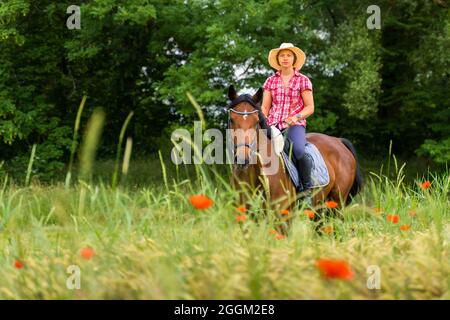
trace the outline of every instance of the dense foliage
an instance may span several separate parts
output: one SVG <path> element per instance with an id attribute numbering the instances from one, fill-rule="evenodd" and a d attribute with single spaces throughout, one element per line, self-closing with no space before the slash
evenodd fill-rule
<path id="1" fill-rule="evenodd" d="M 41 0 L 0 0 L 0 152 L 11 174 L 25 171 L 32 145 L 37 143 L 35 173 L 44 178 L 61 171 L 69 156 L 74 123 L 79 103 L 85 94 L 88 98 L 82 120 L 82 128 L 95 107 L 102 107 L 106 113 L 106 122 L 100 150 L 102 157 L 114 156 L 121 127 L 130 110 L 135 114 L 127 130 L 134 140 L 134 152 L 147 154 L 170 145 L 170 132 L 177 126 L 191 126 L 196 114 L 186 95 L 189 90 L 203 108 L 210 127 L 225 124 L 226 87 L 231 83 L 252 93 L 271 72 L 267 63 L 267 52 L 283 42 L 293 42 L 307 53 L 307 62 L 301 71 L 313 81 L 316 112 L 310 120 L 309 130 L 346 137 L 354 141 L 359 149 L 367 154 L 385 150 L 392 139 L 395 153 L 409 157 L 419 155 L 429 156 L 439 164 L 450 160 L 450 98 L 448 94 L 450 68 L 450 4 L 446 0 L 424 1 L 377 1 L 381 11 L 381 29 L 369 30 L 366 25 L 370 1 L 279 0 L 263 1 L 235 1 L 93 0 L 80 2 L 81 14 L 81 29 L 70 30 L 66 27 L 68 2 Z"/>

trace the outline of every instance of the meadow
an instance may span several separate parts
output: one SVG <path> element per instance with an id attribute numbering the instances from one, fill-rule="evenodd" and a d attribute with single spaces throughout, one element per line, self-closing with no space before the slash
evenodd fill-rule
<path id="1" fill-rule="evenodd" d="M 0 0 L 0 299 L 450 299 L 450 133 L 448 123 L 450 116 L 449 76 L 450 20 L 449 1 L 378 1 L 377 6 L 351 1 L 240 1 L 238 11 L 235 1 L 80 1 L 81 5 L 68 7 L 64 1 Z M 364 188 L 347 207 L 332 209 L 337 203 L 323 202 L 321 211 L 306 209 L 302 203 L 290 211 L 270 212 L 262 217 L 263 198 L 260 193 L 251 195 L 251 208 L 243 207 L 230 183 L 231 165 L 173 165 L 170 155 L 175 129 L 184 129 L 196 138 L 196 123 L 202 123 L 198 147 L 213 138 L 202 131 L 230 126 L 228 85 L 252 95 L 264 84 L 275 88 L 266 78 L 279 68 L 267 60 L 272 48 L 291 47 L 285 41 L 293 42 L 306 56 L 296 55 L 294 66 L 313 83 L 314 97 L 295 85 L 282 94 L 302 95 L 302 113 L 315 104 L 314 116 L 308 119 L 308 130 L 348 138 L 355 145 L 363 172 Z M 293 222 L 288 235 L 277 233 L 278 222 L 289 218 Z M 258 224 L 250 217 L 259 216 Z"/>
<path id="2" fill-rule="evenodd" d="M 449 192 L 450 180 L 448 172 L 429 176 L 430 185 L 424 183 L 425 176 L 405 183 L 404 166 L 398 166 L 395 160 L 390 164 L 396 178 L 389 178 L 381 172 L 366 174 L 364 191 L 349 205 L 333 215 L 324 214 L 319 222 L 311 220 L 301 206 L 286 214 L 294 217 L 290 235 L 284 237 L 273 232 L 276 213 L 257 223 L 247 218 L 249 212 L 243 212 L 236 204 L 237 195 L 228 182 L 228 168 L 203 165 L 176 167 L 163 157 L 137 165 L 136 176 L 142 175 L 142 166 L 155 173 L 153 185 L 134 184 L 121 182 L 113 189 L 110 181 L 100 178 L 86 182 L 80 180 L 69 185 L 63 183 L 47 185 L 31 180 L 30 185 L 17 184 L 6 176 L 1 179 L 0 206 L 0 291 L 0 299 L 450 299 L 450 233 Z M 347 274 L 326 273 L 317 266 L 324 259 L 334 259 L 349 269 Z M 195 207 L 189 197 L 200 194 L 207 196 L 211 203 L 201 210 Z M 69 266 L 77 266 L 79 289 L 73 287 L 73 270 Z M 114 167 L 112 162 L 103 166 L 104 172 L 111 172 Z M 253 207 L 258 208 L 262 198 L 254 196 Z M 322 232 L 316 232 L 316 223 L 320 223 Z"/>

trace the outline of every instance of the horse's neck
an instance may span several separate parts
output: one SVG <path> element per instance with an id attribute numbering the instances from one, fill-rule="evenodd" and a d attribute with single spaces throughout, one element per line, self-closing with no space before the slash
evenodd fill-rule
<path id="1" fill-rule="evenodd" d="M 274 161 L 277 157 L 275 156 L 275 152 L 273 146 L 271 142 L 262 130 L 261 128 L 258 133 L 258 140 L 259 138 L 257 150 L 261 157 L 265 157 L 266 158 L 262 160 L 267 160 L 267 158 L 270 158 L 270 161 Z M 268 161 L 264 161 L 265 164 Z"/>
<path id="2" fill-rule="evenodd" d="M 258 144 L 258 149 L 259 159 L 258 164 L 260 168 L 260 174 L 270 179 L 280 179 L 284 172 L 284 168 L 281 157 L 277 155 L 270 139 L 264 134 L 260 135 L 260 140 Z"/>

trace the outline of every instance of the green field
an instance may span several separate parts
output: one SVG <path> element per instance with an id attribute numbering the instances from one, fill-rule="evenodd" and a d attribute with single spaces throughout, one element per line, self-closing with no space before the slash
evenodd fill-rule
<path id="1" fill-rule="evenodd" d="M 28 187 L 18 186 L 5 176 L 1 179 L 0 206 L 0 273 L 0 299 L 302 299 L 450 299 L 450 250 L 449 173 L 430 176 L 431 187 L 424 191 L 420 186 L 423 180 L 404 182 L 403 169 L 392 167 L 396 177 L 392 179 L 372 174 L 366 175 L 365 188 L 352 204 L 331 217 L 325 215 L 320 223 L 333 229 L 329 234 L 317 234 L 315 224 L 303 212 L 301 207 L 289 213 L 294 219 L 289 237 L 280 240 L 272 234 L 274 214 L 258 224 L 249 220 L 237 223 L 236 192 L 229 187 L 227 174 L 205 166 L 177 170 L 154 161 L 146 164 L 161 176 L 153 185 L 128 187 L 120 185 L 113 191 L 109 182 L 76 183 L 66 188 L 64 184 L 42 185 L 34 181 Z M 316 261 L 322 258 L 333 258 L 347 261 L 355 275 L 349 280 L 325 278 L 316 267 Z M 195 194 L 205 194 L 213 200 L 213 205 L 205 210 L 194 209 L 188 198 Z M 377 266 L 380 271 L 380 289 L 368 289 L 368 266 Z M 80 270 L 80 289 L 69 289 L 66 284 L 71 275 L 66 269 L 75 264 Z M 93 257 L 84 257 L 80 253 L 83 248 L 92 248 Z M 387 221 L 387 214 L 399 215 L 398 224 Z M 255 196 L 253 204 L 257 209 L 262 200 Z M 410 226 L 410 230 L 400 230 L 403 225 Z"/>
<path id="2" fill-rule="evenodd" d="M 242 1 L 88 0 L 73 4 L 64 1 L 0 0 L 0 299 L 450 299 L 450 94 L 450 0 L 418 1 L 318 1 L 302 0 Z M 280 128 L 294 119 L 302 125 L 307 117 L 307 131 L 350 140 L 356 149 L 363 179 L 363 188 L 345 208 L 326 200 L 310 210 L 300 201 L 294 209 L 264 212 L 265 195 L 254 191 L 245 207 L 231 184 L 232 168 L 222 156 L 239 147 L 265 162 L 264 141 L 250 136 L 269 125 Z M 322 153 L 332 163 L 343 156 L 335 144 Z M 175 166 L 171 151 L 185 159 L 195 159 L 196 164 Z M 282 130 L 298 146 L 295 130 Z M 289 232 L 283 233 L 286 221 L 290 222 Z"/>

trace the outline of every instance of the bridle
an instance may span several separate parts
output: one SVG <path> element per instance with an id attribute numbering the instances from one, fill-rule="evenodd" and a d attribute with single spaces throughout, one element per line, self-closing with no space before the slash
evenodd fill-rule
<path id="1" fill-rule="evenodd" d="M 250 115 L 259 112 L 258 118 L 259 120 L 261 115 L 260 113 L 261 111 L 258 105 L 254 102 L 252 96 L 245 94 L 238 97 L 231 102 L 227 107 L 229 112 L 241 115 L 246 119 L 248 115 Z M 234 144 L 234 141 L 232 141 L 234 148 L 234 153 L 235 155 L 238 147 L 246 147 L 250 148 L 252 154 L 255 153 L 254 149 L 257 139 L 258 130 L 260 127 L 260 121 L 258 121 L 255 128 L 256 133 L 255 138 L 250 144 L 242 143 Z M 251 111 L 240 111 L 234 110 L 234 107 L 243 102 L 247 102 L 255 109 Z M 231 128 L 231 118 L 230 113 L 228 113 L 228 128 Z"/>

